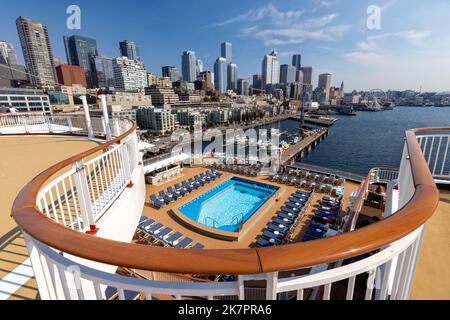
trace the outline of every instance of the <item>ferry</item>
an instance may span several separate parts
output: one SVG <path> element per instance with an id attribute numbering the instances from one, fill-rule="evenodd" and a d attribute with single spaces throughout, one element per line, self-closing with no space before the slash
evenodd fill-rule
<path id="1" fill-rule="evenodd" d="M 82 115 L 22 113 L 0 115 L 0 141 L 3 152 L 1 165 L 2 178 L 3 212 L 12 212 L 1 216 L 0 299 L 78 300 L 221 300 L 364 300 L 450 299 L 450 287 L 448 213 L 450 209 L 450 158 L 448 151 L 450 127 L 412 129 L 404 133 L 405 142 L 399 168 L 373 167 L 361 181 L 343 177 L 331 169 L 326 172 L 293 168 L 273 156 L 265 163 L 252 159 L 242 162 L 200 162 L 189 153 L 175 152 L 166 158 L 143 160 L 136 123 L 126 118 L 92 118 L 85 102 Z M 106 103 L 101 108 L 107 113 Z"/>

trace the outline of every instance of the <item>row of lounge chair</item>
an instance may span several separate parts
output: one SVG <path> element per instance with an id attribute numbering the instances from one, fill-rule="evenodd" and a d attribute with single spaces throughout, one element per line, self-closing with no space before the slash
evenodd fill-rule
<path id="1" fill-rule="evenodd" d="M 277 174 L 271 177 L 271 181 L 284 184 L 302 188 L 312 191 L 317 191 L 323 193 L 331 194 L 335 194 L 337 187 L 330 184 L 326 184 L 309 180 L 304 179 L 306 178 L 299 178 L 294 176 L 286 175 L 281 175 Z"/>
<path id="2" fill-rule="evenodd" d="M 295 229 L 296 226 L 302 219 L 304 211 L 309 204 L 312 198 L 312 193 L 299 190 L 294 193 L 291 196 L 285 204 L 285 205 L 277 215 L 263 232 L 261 236 L 257 238 L 256 243 L 257 247 L 268 247 L 281 245 L 287 242 L 290 237 L 291 232 Z"/>
<path id="3" fill-rule="evenodd" d="M 330 176 L 323 174 L 319 174 L 304 170 L 300 170 L 291 169 L 287 170 L 284 170 L 284 172 L 279 173 L 279 176 L 288 176 L 307 181 L 315 182 L 317 184 L 329 184 L 335 186 L 343 186 L 345 182 L 345 179 L 336 177 L 337 176 L 331 175 Z"/>
<path id="4" fill-rule="evenodd" d="M 255 166 L 237 165 L 226 165 L 222 164 L 218 166 L 219 171 L 220 170 L 230 172 L 247 176 L 251 177 L 255 177 L 259 175 L 260 169 Z"/>
<path id="5" fill-rule="evenodd" d="M 158 223 L 154 220 L 146 217 L 141 217 L 141 219 L 137 229 L 137 233 L 140 240 L 149 244 L 162 244 L 163 246 L 176 248 L 177 249 L 203 249 L 205 246 L 199 243 L 193 245 L 193 241 L 190 237 L 185 237 L 182 233 L 178 232 L 174 232 L 172 228 L 168 227 L 164 227 L 164 224 Z"/>
<path id="6" fill-rule="evenodd" d="M 327 234 L 330 229 L 336 230 L 337 226 L 337 219 L 338 215 L 342 208 L 342 199 L 336 199 L 328 197 L 323 197 L 319 203 L 314 217 L 313 217 L 305 235 L 302 240 L 303 242 L 319 239 L 325 238 Z"/>
<path id="7" fill-rule="evenodd" d="M 186 181 L 182 181 L 181 184 L 177 183 L 172 187 L 167 187 L 167 193 L 163 190 L 159 192 L 159 198 L 154 194 L 150 195 L 150 200 L 153 206 L 157 208 L 161 208 L 183 197 L 193 191 L 216 179 L 221 177 L 223 175 L 217 171 L 213 169 L 211 171 L 207 171 L 198 175 L 194 176 L 194 178 L 190 178 Z"/>

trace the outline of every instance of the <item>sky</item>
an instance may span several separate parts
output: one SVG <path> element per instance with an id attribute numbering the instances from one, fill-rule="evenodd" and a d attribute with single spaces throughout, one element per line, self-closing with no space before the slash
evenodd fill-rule
<path id="1" fill-rule="evenodd" d="M 100 54 L 116 58 L 119 54 L 119 42 L 126 39 L 134 40 L 140 47 L 142 59 L 148 71 L 161 75 L 161 66 L 174 65 L 180 70 L 182 51 L 191 50 L 203 61 L 206 70 L 212 70 L 215 59 L 220 56 L 220 43 L 226 41 L 233 43 L 233 62 L 239 66 L 239 77 L 248 78 L 261 72 L 261 65 L 264 55 L 274 50 L 279 51 L 281 63 L 291 64 L 293 53 L 302 54 L 302 66 L 314 66 L 315 84 L 320 73 L 333 73 L 332 85 L 338 86 L 345 81 L 345 91 L 379 89 L 437 91 L 450 91 L 450 0 L 271 0 L 231 0 L 227 1 L 207 0 L 129 0 L 125 1 L 109 0 L 86 1 L 82 0 L 27 0 L 9 1 L 1 0 L 0 23 L 0 39 L 15 44 L 19 60 L 24 63 L 14 20 L 21 15 L 48 25 L 54 56 L 61 59 L 62 64 L 67 62 L 62 37 L 66 35 L 80 35 L 96 39 Z M 65 24 L 69 16 L 66 12 L 68 5 L 77 4 L 81 10 L 81 30 L 69 30 Z M 374 5 L 381 15 L 373 15 L 374 11 Z"/>

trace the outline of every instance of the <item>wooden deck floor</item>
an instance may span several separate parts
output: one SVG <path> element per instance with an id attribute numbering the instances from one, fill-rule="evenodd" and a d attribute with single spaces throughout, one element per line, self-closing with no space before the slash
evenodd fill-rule
<path id="1" fill-rule="evenodd" d="M 426 226 L 424 239 L 416 271 L 411 295 L 411 299 L 420 300 L 450 300 L 450 191 L 441 191 L 440 203 L 437 210 Z"/>
<path id="2" fill-rule="evenodd" d="M 44 170 L 60 161 L 97 146 L 97 143 L 71 137 L 41 136 L 1 136 L 0 141 L 0 149 L 3 155 L 0 159 L 0 281 L 27 260 L 28 254 L 22 234 L 10 215 L 13 202 L 22 187 L 38 174 Z M 35 299 L 38 293 L 35 281 L 33 277 L 23 285 L 8 299 Z"/>

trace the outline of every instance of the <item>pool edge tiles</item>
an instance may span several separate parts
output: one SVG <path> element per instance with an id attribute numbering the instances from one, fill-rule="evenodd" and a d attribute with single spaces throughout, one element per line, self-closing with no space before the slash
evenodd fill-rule
<path id="1" fill-rule="evenodd" d="M 232 178 L 214 188 L 207 191 L 195 199 L 178 208 L 179 212 L 186 218 L 207 228 L 227 232 L 238 232 L 240 224 L 244 224 L 255 215 L 260 208 L 265 204 L 279 191 L 279 187 L 256 181 L 244 179 L 239 177 L 232 177 Z M 217 222 L 217 217 L 213 218 L 214 214 L 225 213 L 228 204 L 224 203 L 225 207 L 221 206 L 220 194 L 225 195 L 225 200 L 229 200 L 233 201 L 235 199 L 226 199 L 227 192 L 232 192 L 237 190 L 238 187 L 240 192 L 245 195 L 242 204 L 242 211 L 235 216 L 231 216 L 227 213 L 223 218 L 229 221 L 242 213 L 242 218 L 239 223 L 233 224 L 234 220 L 226 224 L 214 223 L 208 226 L 207 219 Z M 218 212 L 210 213 L 202 211 L 205 205 L 209 205 L 214 200 L 214 205 L 219 206 Z M 237 207 L 232 205 L 232 209 L 240 211 L 239 204 Z M 234 193 L 227 196 L 235 197 Z M 247 188 L 251 192 L 245 192 Z M 207 208 L 206 211 L 211 210 Z"/>

